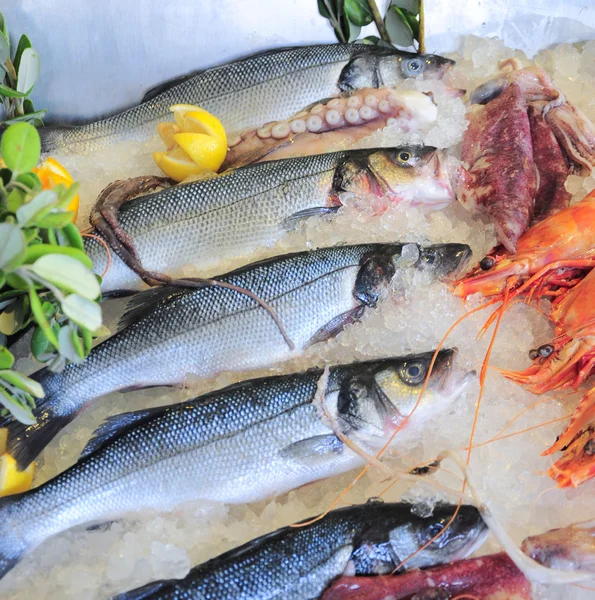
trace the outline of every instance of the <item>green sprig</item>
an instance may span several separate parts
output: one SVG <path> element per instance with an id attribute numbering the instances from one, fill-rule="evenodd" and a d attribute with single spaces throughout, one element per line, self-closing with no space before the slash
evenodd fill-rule
<path id="1" fill-rule="evenodd" d="M 5 166 L 1 173 L 0 194 L 0 398 L 1 414 L 8 412 L 26 425 L 34 422 L 32 410 L 36 398 L 43 397 L 43 390 L 37 382 L 14 370 L 14 357 L 7 347 L 7 339 L 32 325 L 31 350 L 34 357 L 55 371 L 69 362 L 81 362 L 90 352 L 94 335 L 102 323 L 101 309 L 98 303 L 100 292 L 98 277 L 93 274 L 91 261 L 84 251 L 81 234 L 71 222 L 73 212 L 66 210 L 78 190 L 78 184 L 56 186 L 50 190 L 43 190 L 39 179 L 31 170 L 38 164 L 40 157 L 40 143 L 38 131 L 28 123 L 21 122 L 8 126 L 0 141 L 0 147 Z M 26 47 L 21 54 L 21 65 L 26 53 Z"/>

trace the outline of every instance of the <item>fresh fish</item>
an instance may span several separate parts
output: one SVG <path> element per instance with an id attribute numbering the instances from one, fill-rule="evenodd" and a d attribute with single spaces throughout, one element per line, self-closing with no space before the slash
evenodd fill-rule
<path id="1" fill-rule="evenodd" d="M 277 49 L 217 67 L 167 83 L 147 93 L 141 104 L 111 117 L 85 125 L 73 127 L 46 128 L 41 131 L 43 152 L 58 150 L 71 153 L 89 152 L 109 145 L 122 137 L 144 139 L 153 135 L 156 123 L 173 119 L 168 106 L 179 103 L 188 103 L 200 106 L 218 117 L 230 135 L 265 122 L 290 116 L 305 106 L 320 99 L 338 95 L 343 92 L 366 87 L 392 86 L 409 77 L 441 78 L 454 62 L 436 55 L 417 55 L 393 49 L 363 44 L 331 44 Z"/>
<path id="2" fill-rule="evenodd" d="M 387 574 L 441 530 L 454 512 L 454 506 L 438 504 L 430 517 L 419 517 L 411 511 L 411 505 L 400 503 L 385 503 L 377 501 L 335 510 L 319 521 L 301 528 L 286 527 L 257 539 L 195 567 L 183 580 L 157 581 L 118 596 L 113 600 L 182 600 L 216 598 L 220 600 L 313 600 L 319 598 L 327 586 L 346 570 L 358 575 Z M 466 557 L 484 541 L 487 530 L 476 508 L 462 504 L 459 514 L 443 535 L 407 562 L 407 568 L 422 568 Z"/>
<path id="3" fill-rule="evenodd" d="M 143 267 L 149 271 L 178 275 L 183 267 L 191 265 L 202 275 L 220 272 L 229 261 L 250 260 L 251 255 L 268 247 L 272 253 L 274 244 L 306 218 L 331 214 L 338 210 L 346 193 L 352 193 L 368 202 L 377 202 L 376 208 L 380 211 L 390 202 L 408 201 L 435 209 L 443 207 L 455 198 L 444 168 L 443 154 L 433 148 L 412 146 L 398 148 L 348 151 L 263 163 L 225 173 L 218 177 L 171 188 L 123 203 L 118 216 L 121 232 L 106 232 L 107 241 L 125 260 L 114 254 L 102 284 L 102 292 L 127 289 L 141 289 L 144 285 L 138 275 L 128 267 L 130 251 L 118 241 L 128 238 Z M 95 238 L 85 238 L 85 249 L 93 261 L 95 273 L 102 274 L 108 265 L 105 247 Z"/>
<path id="4" fill-rule="evenodd" d="M 323 371 L 314 370 L 303 373 L 250 381 L 179 404 L 118 415 L 107 420 L 86 447 L 78 463 L 45 484 L 0 505 L 0 573 L 7 570 L 26 550 L 36 546 L 51 535 L 80 524 L 110 521 L 141 509 L 168 510 L 188 501 L 199 499 L 238 503 L 257 501 L 361 465 L 364 461 L 340 441 L 320 416 L 317 387 Z M 398 425 L 410 414 L 425 380 L 433 353 L 331 367 L 323 398 L 324 406 L 342 433 L 358 444 L 378 450 Z M 470 379 L 471 374 L 464 375 L 453 368 L 453 350 L 442 350 L 439 354 L 423 401 L 402 433 L 419 436 L 419 428 L 427 416 L 439 414 Z M 4 536 L 8 528 L 19 541 L 10 535 Z M 2 540 L 14 540 L 4 546 Z"/>
<path id="5" fill-rule="evenodd" d="M 43 385 L 46 394 L 34 411 L 38 422 L 28 427 L 16 422 L 10 422 L 8 448 L 21 467 L 30 463 L 65 424 L 71 421 L 90 400 L 114 391 L 128 388 L 180 384 L 189 374 L 208 379 L 224 371 L 236 371 L 266 367 L 297 355 L 310 345 L 328 339 L 361 317 L 367 307 L 373 308 L 388 289 L 411 284 L 406 272 L 425 271 L 430 278 L 440 277 L 460 270 L 471 254 L 469 247 L 462 244 L 448 244 L 424 247 L 408 246 L 417 250 L 416 258 L 408 251 L 406 260 L 400 261 L 403 244 L 371 244 L 330 248 L 284 256 L 245 267 L 217 279 L 227 284 L 247 289 L 270 305 L 276 313 L 295 347 L 292 351 L 271 315 L 251 297 L 233 289 L 221 287 L 194 289 L 172 286 L 153 289 L 136 295 L 121 324 L 123 329 L 94 348 L 83 363 L 69 365 L 59 374 L 42 369 L 33 377 Z"/>

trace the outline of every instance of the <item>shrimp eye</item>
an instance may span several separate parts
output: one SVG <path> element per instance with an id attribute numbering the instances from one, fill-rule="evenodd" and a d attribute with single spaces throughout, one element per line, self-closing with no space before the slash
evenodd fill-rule
<path id="1" fill-rule="evenodd" d="M 537 349 L 537 350 L 539 354 L 542 358 L 547 358 L 554 352 L 554 348 L 553 345 L 549 344 L 545 344 L 541 346 Z"/>
<path id="2" fill-rule="evenodd" d="M 405 364 L 401 370 L 401 377 L 403 381 L 409 385 L 418 385 L 424 380 L 426 375 L 426 371 L 422 363 L 418 362 L 410 362 Z"/>
<path id="3" fill-rule="evenodd" d="M 495 262 L 495 261 L 492 257 L 486 256 L 481 260 L 480 264 L 480 268 L 485 271 L 486 271 L 492 268 Z"/>
<path id="4" fill-rule="evenodd" d="M 424 69 L 424 65 L 423 61 L 417 58 L 413 58 L 408 60 L 405 64 L 405 71 L 411 75 L 417 75 L 421 73 Z"/>
<path id="5" fill-rule="evenodd" d="M 595 454 L 595 440 L 591 439 L 587 443 L 584 448 L 584 452 L 587 456 L 591 456 Z"/>
<path id="6" fill-rule="evenodd" d="M 401 151 L 400 153 L 399 151 L 398 158 L 399 162 L 406 163 L 411 159 L 411 155 L 409 152 L 405 151 Z"/>

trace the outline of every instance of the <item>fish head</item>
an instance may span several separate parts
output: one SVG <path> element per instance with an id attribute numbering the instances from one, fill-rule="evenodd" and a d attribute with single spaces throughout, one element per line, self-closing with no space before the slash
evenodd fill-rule
<path id="1" fill-rule="evenodd" d="M 341 91 L 352 91 L 368 87 L 378 88 L 383 86 L 394 87 L 404 79 L 421 77 L 425 79 L 442 79 L 455 63 L 453 60 L 437 55 L 430 54 L 422 55 L 397 50 L 391 47 L 377 46 L 364 51 L 355 53 L 340 74 L 338 85 Z"/>
<path id="2" fill-rule="evenodd" d="M 456 366 L 456 349 L 442 349 L 437 354 L 433 364 L 434 351 L 355 365 L 351 373 L 342 380 L 337 399 L 337 415 L 344 433 L 373 447 L 381 447 L 395 430 L 415 412 L 414 424 L 418 424 L 426 418 L 436 414 L 462 391 L 475 375 Z M 419 397 L 429 372 L 430 374 L 426 388 L 420 402 Z"/>
<path id="3" fill-rule="evenodd" d="M 404 201 L 436 210 L 441 209 L 454 201 L 455 196 L 447 170 L 447 164 L 444 151 L 428 146 L 414 145 L 380 150 L 370 155 L 369 161 L 371 174 L 379 181 L 383 183 L 384 195 L 390 202 L 396 203 Z"/>
<path id="4" fill-rule="evenodd" d="M 382 212 L 389 203 L 397 203 L 404 201 L 434 209 L 443 208 L 456 198 L 447 172 L 444 152 L 428 146 L 413 145 L 401 147 L 351 151 L 348 159 L 340 165 L 335 174 L 333 186 L 336 193 L 348 192 L 369 201 L 372 207 L 380 206 L 378 212 Z"/>
<path id="5" fill-rule="evenodd" d="M 461 505 L 453 521 L 449 523 L 456 509 L 453 505 L 437 504 L 430 516 L 424 517 L 411 513 L 411 518 L 405 523 L 395 526 L 390 532 L 389 537 L 394 553 L 399 558 L 399 562 L 406 561 L 402 569 L 421 568 L 462 559 L 468 556 L 483 544 L 488 534 L 488 529 L 479 512 L 476 508 L 470 505 Z M 426 548 L 420 549 L 427 544 Z M 428 544 L 435 537 L 437 538 Z"/>
<path id="6" fill-rule="evenodd" d="M 375 307 L 380 299 L 390 288 L 396 273 L 407 267 L 411 267 L 421 272 L 428 273 L 432 278 L 441 279 L 448 277 L 456 277 L 466 267 L 472 253 L 468 245 L 450 243 L 426 246 L 411 243 L 409 244 L 379 244 L 362 256 L 354 286 L 353 294 L 356 299 L 366 306 Z"/>
<path id="7" fill-rule="evenodd" d="M 567 527 L 552 530 L 539 535 L 529 537 L 524 540 L 521 547 L 523 552 L 537 562 L 547 567 L 555 569 L 572 570 L 580 569 L 595 572 L 595 520 L 574 524 Z"/>

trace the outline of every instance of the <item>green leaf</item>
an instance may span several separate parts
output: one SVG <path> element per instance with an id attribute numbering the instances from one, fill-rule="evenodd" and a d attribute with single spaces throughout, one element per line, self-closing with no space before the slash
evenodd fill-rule
<path id="1" fill-rule="evenodd" d="M 75 327 L 69 324 L 63 327 L 62 327 L 59 333 L 60 353 L 71 362 L 78 363 L 82 363 L 84 359 L 84 354 L 80 355 L 78 349 L 82 351 L 82 347 L 78 338 Z M 74 342 L 74 338 L 76 338 L 78 345 Z"/>
<path id="2" fill-rule="evenodd" d="M 0 404 L 4 406 L 13 416 L 17 420 L 27 425 L 31 425 L 36 423 L 36 420 L 29 406 L 21 403 L 4 389 L 0 387 Z"/>
<path id="3" fill-rule="evenodd" d="M 350 22 L 348 22 L 348 42 L 352 42 L 355 41 L 358 37 L 360 33 L 361 29 L 362 28 Z"/>
<path id="4" fill-rule="evenodd" d="M 41 362 L 44 362 L 53 356 L 54 352 L 54 349 L 43 331 L 38 325 L 34 330 L 31 340 L 31 350 L 34 357 Z"/>
<path id="5" fill-rule="evenodd" d="M 3 66 L 10 57 L 10 49 L 8 39 L 4 35 L 0 35 L 0 62 Z"/>
<path id="6" fill-rule="evenodd" d="M 29 115 L 30 114 L 35 113 L 35 109 L 33 103 L 29 98 L 23 100 L 23 108 L 25 115 Z M 44 110 L 42 111 L 38 111 L 41 112 L 47 112 Z"/>
<path id="7" fill-rule="evenodd" d="M 420 11 L 420 0 L 392 0 L 390 4 L 394 5 L 402 9 L 406 10 L 414 15 L 418 15 Z"/>
<path id="8" fill-rule="evenodd" d="M 33 263 L 42 256 L 49 254 L 61 254 L 72 257 L 80 262 L 89 269 L 92 269 L 92 260 L 81 250 L 67 246 L 58 246 L 50 244 L 35 244 L 28 247 L 23 260 L 24 265 Z"/>
<path id="9" fill-rule="evenodd" d="M 0 291 L 6 282 L 6 275 L 1 270 L 0 273 Z"/>
<path id="10" fill-rule="evenodd" d="M 6 207 L 9 212 L 14 213 L 22 206 L 26 199 L 26 195 L 21 189 L 15 188 L 11 190 L 6 198 Z"/>
<path id="11" fill-rule="evenodd" d="M 21 226 L 26 227 L 37 223 L 38 219 L 41 219 L 50 209 L 58 205 L 58 195 L 52 190 L 44 190 L 27 203 L 20 207 L 16 214 L 17 220 Z"/>
<path id="12" fill-rule="evenodd" d="M 12 172 L 11 170 L 6 168 L 2 168 L 1 170 L 0 168 L 0 179 L 1 179 L 4 186 L 8 185 L 10 182 L 12 178 Z"/>
<path id="13" fill-rule="evenodd" d="M 6 347 L 0 346 L 0 369 L 9 369 L 13 366 L 14 362 L 14 357 L 10 351 Z"/>
<path id="14" fill-rule="evenodd" d="M 30 40 L 27 36 L 23 34 L 19 40 L 15 54 L 13 62 L 14 68 L 18 75 L 22 55 L 25 49 L 33 47 Z"/>
<path id="15" fill-rule="evenodd" d="M 15 180 L 30 188 L 30 189 L 34 191 L 42 191 L 42 184 L 39 178 L 36 173 L 30 172 L 19 173 Z"/>
<path id="16" fill-rule="evenodd" d="M 85 355 L 88 355 L 91 350 L 92 346 L 93 336 L 91 332 L 84 328 L 81 331 L 83 342 L 83 347 Z"/>
<path id="17" fill-rule="evenodd" d="M 17 91 L 24 93 L 26 96 L 30 94 L 39 76 L 40 70 L 40 60 L 39 55 L 33 48 L 29 47 L 30 48 L 25 48 L 20 58 L 20 63 L 18 71 Z"/>
<path id="18" fill-rule="evenodd" d="M 17 91 L 3 84 L 0 84 L 0 96 L 12 98 L 24 98 L 27 94 Z"/>
<path id="19" fill-rule="evenodd" d="M 21 229 L 18 225 L 10 223 L 0 223 L 0 269 L 6 271 L 10 271 L 20 264 L 26 250 L 25 238 Z"/>
<path id="20" fill-rule="evenodd" d="M 71 294 L 62 302 L 61 307 L 64 313 L 68 318 L 81 327 L 87 329 L 92 332 L 96 331 L 102 324 L 102 313 L 99 304 L 82 296 L 75 294 Z"/>
<path id="21" fill-rule="evenodd" d="M 319 14 L 325 18 L 330 20 L 331 16 L 325 4 L 324 0 L 318 0 L 318 6 Z"/>
<path id="22" fill-rule="evenodd" d="M 409 47 L 413 45 L 414 37 L 413 31 L 404 13 L 399 7 L 392 5 L 387 12 L 385 19 L 385 25 L 390 38 L 395 45 L 403 47 Z"/>
<path id="23" fill-rule="evenodd" d="M 29 291 L 30 304 L 35 320 L 43 331 L 48 340 L 55 348 L 59 350 L 59 345 L 58 340 L 51 327 L 43 311 L 42 305 L 36 290 L 32 288 Z"/>
<path id="24" fill-rule="evenodd" d="M 79 250 L 84 251 L 83 239 L 79 230 L 72 222 L 63 227 L 61 232 L 64 236 L 68 244 L 72 247 Z M 88 264 L 87 267 L 92 268 L 92 264 Z"/>
<path id="25" fill-rule="evenodd" d="M 4 133 L 1 140 L 0 145 L 2 157 L 7 167 L 12 170 L 21 172 L 26 171 L 31 171 L 36 165 L 40 157 L 41 145 L 39 134 L 35 128 L 27 123 L 16 123 L 8 127 Z"/>
<path id="26" fill-rule="evenodd" d="M 7 273 L 7 284 L 16 290 L 28 291 L 30 284 L 26 280 L 15 273 Z"/>
<path id="27" fill-rule="evenodd" d="M 0 370 L 0 378 L 17 388 L 30 394 L 37 398 L 43 398 L 45 394 L 42 386 L 37 382 L 16 371 Z"/>
<path id="28" fill-rule="evenodd" d="M 2 13 L 0 11 L 0 31 L 8 40 L 8 32 L 6 22 L 4 17 Z"/>
<path id="29" fill-rule="evenodd" d="M 28 113 L 8 120 L 3 122 L 5 125 L 9 125 L 21 122 L 29 123 L 33 126 L 38 127 L 44 125 L 42 120 L 47 112 L 47 109 L 43 109 L 35 112 L 26 112 Z M 27 103 L 27 100 L 23 101 Z"/>
<path id="30" fill-rule="evenodd" d="M 73 182 L 67 189 L 63 184 L 59 184 L 53 189 L 59 194 L 59 202 L 58 207 L 66 209 L 79 191 L 81 185 L 77 182 Z"/>
<path id="31" fill-rule="evenodd" d="M 72 221 L 74 215 L 74 211 L 56 210 L 52 210 L 36 222 L 38 226 L 43 229 L 61 228 Z"/>
<path id="32" fill-rule="evenodd" d="M 373 16 L 368 4 L 367 0 L 344 0 L 344 10 L 345 14 L 351 23 L 360 27 L 367 25 L 373 21 Z"/>
<path id="33" fill-rule="evenodd" d="M 95 276 L 89 269 L 76 259 L 68 255 L 54 253 L 56 254 L 48 254 L 41 257 L 31 265 L 30 269 L 38 276 L 68 291 L 92 300 L 98 297 L 100 293 L 99 285 Z"/>
<path id="34" fill-rule="evenodd" d="M 29 303 L 27 296 L 20 296 L 0 314 L 0 332 L 6 335 L 12 335 L 21 329 L 27 320 L 28 317 Z"/>

